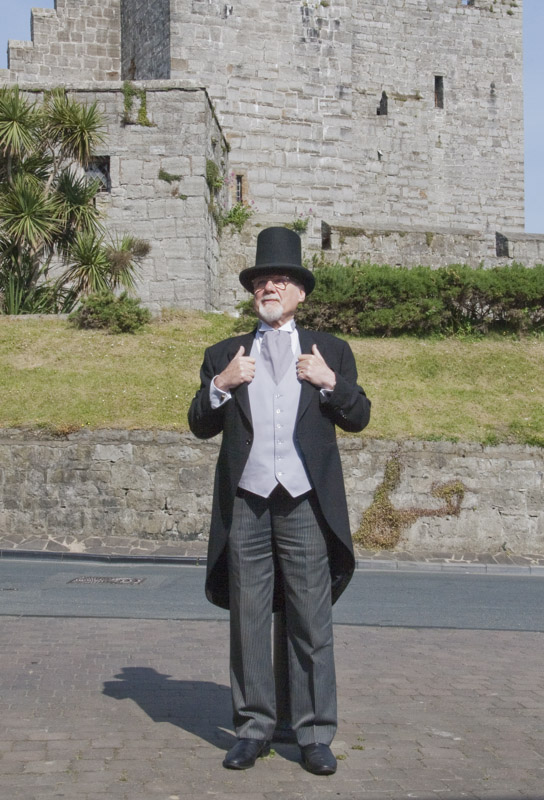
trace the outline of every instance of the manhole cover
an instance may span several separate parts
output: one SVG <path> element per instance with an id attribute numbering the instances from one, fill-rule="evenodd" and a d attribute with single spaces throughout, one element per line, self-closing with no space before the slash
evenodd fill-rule
<path id="1" fill-rule="evenodd" d="M 142 584 L 147 578 L 108 577 L 94 576 L 81 576 L 68 581 L 69 584 L 103 584 L 127 586 L 136 586 Z"/>

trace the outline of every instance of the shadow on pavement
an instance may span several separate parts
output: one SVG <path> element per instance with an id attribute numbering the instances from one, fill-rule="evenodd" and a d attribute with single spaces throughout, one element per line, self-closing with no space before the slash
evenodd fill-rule
<path id="1" fill-rule="evenodd" d="M 167 674 L 162 674 L 150 667 L 123 667 L 121 673 L 115 675 L 116 680 L 104 682 L 103 694 L 116 700 L 131 699 L 155 722 L 167 722 L 177 726 L 199 737 L 220 749 L 228 750 L 235 742 L 234 735 L 221 729 L 232 727 L 232 712 L 230 691 L 228 687 L 207 681 L 194 681 L 170 680 L 171 676 Z"/>

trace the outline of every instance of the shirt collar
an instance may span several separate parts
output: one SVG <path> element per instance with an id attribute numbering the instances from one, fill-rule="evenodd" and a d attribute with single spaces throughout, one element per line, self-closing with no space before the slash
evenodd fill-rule
<path id="1" fill-rule="evenodd" d="M 260 321 L 258 331 L 259 334 L 263 335 L 266 331 L 273 330 L 279 330 L 286 331 L 291 333 L 295 330 L 296 326 L 295 320 L 291 319 L 283 325 L 278 329 L 273 328 L 264 321 Z"/>

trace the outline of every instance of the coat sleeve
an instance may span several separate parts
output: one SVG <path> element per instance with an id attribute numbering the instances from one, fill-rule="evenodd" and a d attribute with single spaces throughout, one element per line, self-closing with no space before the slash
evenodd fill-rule
<path id="1" fill-rule="evenodd" d="M 201 385 L 191 403 L 188 414 L 188 420 L 190 429 L 197 438 L 204 439 L 210 438 L 218 434 L 223 430 L 225 405 L 212 409 L 210 398 L 210 386 L 214 376 L 221 371 L 214 362 L 212 348 L 205 350 L 204 359 L 200 372 Z"/>
<path id="2" fill-rule="evenodd" d="M 336 385 L 331 394 L 326 398 L 321 399 L 322 404 L 338 427 L 348 432 L 358 432 L 364 429 L 369 421 L 371 404 L 364 391 L 357 383 L 357 371 L 354 357 L 351 349 L 345 341 L 339 340 L 341 344 L 339 363 L 335 365 Z"/>

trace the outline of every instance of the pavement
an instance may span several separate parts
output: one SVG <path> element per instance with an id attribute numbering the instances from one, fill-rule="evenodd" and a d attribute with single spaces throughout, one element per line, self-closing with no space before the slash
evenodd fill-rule
<path id="1" fill-rule="evenodd" d="M 531 632 L 334 626 L 339 700 L 339 726 L 333 749 L 339 760 L 337 774 L 329 777 L 316 777 L 303 770 L 296 745 L 275 744 L 274 753 L 246 772 L 225 771 L 220 762 L 232 742 L 228 666 L 228 623 L 217 621 L 136 620 L 20 617 L 1 617 L 0 628 L 0 800 L 155 800 L 305 800 L 327 798 L 338 800 L 504 800 L 544 798 L 544 634 Z M 412 562 L 447 566 L 447 553 L 425 562 Z M 542 566 L 533 556 L 524 556 L 523 569 Z M 405 558 L 392 554 L 390 561 L 401 565 Z M 502 568 L 519 568 L 520 564 L 502 563 Z M 372 559 L 360 557 L 362 568 Z"/>

